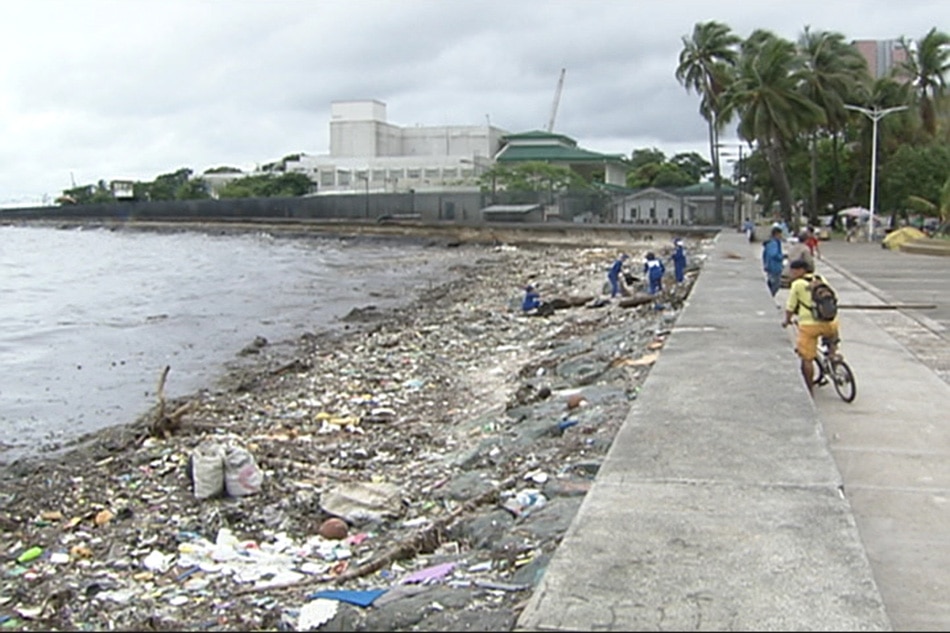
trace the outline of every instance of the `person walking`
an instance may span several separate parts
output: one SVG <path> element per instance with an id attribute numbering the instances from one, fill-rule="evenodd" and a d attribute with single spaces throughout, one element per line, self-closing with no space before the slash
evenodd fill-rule
<path id="1" fill-rule="evenodd" d="M 746 235 L 749 242 L 751 243 L 755 241 L 755 225 L 750 217 L 744 221 L 742 230 Z"/>
<path id="2" fill-rule="evenodd" d="M 819 244 L 815 229 L 809 225 L 803 234 L 805 244 L 808 248 L 813 258 L 816 257 L 821 260 Z"/>
<path id="3" fill-rule="evenodd" d="M 657 259 L 653 252 L 647 252 L 644 266 L 644 272 L 648 281 L 648 290 L 651 295 L 656 294 L 662 291 L 662 278 L 665 273 L 665 268 L 661 260 Z"/>
<path id="4" fill-rule="evenodd" d="M 674 265 L 674 270 L 675 278 L 677 283 L 683 283 L 685 278 L 685 269 L 687 261 L 687 258 L 682 239 L 677 237 L 674 241 L 674 250 L 672 254 L 671 259 Z"/>
<path id="5" fill-rule="evenodd" d="M 771 231 L 771 235 L 769 239 L 763 242 L 762 258 L 764 271 L 767 277 L 767 285 L 772 297 L 776 295 L 781 285 L 781 277 L 784 265 L 782 247 L 782 229 L 779 227 L 773 227 Z"/>
<path id="6" fill-rule="evenodd" d="M 607 275 L 611 288 L 611 298 L 615 297 L 621 293 L 626 294 L 625 284 L 622 283 L 621 279 L 624 264 L 628 258 L 627 254 L 623 252 L 615 261 L 609 270 Z"/>
<path id="7" fill-rule="evenodd" d="M 812 313 L 813 301 L 811 287 L 812 282 L 818 280 L 827 285 L 827 281 L 807 270 L 807 266 L 803 260 L 795 260 L 790 263 L 791 284 L 785 308 L 785 317 L 782 324 L 783 329 L 792 324 L 794 318 L 797 322 L 798 330 L 795 352 L 800 356 L 800 370 L 810 395 L 813 395 L 815 367 L 819 337 L 825 337 L 829 342 L 828 354 L 833 357 L 837 352 L 837 346 L 839 335 L 839 323 L 836 315 L 833 320 L 827 321 L 819 320 Z"/>

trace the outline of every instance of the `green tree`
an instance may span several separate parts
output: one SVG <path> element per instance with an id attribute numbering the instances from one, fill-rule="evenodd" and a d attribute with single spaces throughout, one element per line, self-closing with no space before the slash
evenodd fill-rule
<path id="1" fill-rule="evenodd" d="M 717 151 L 719 134 L 730 117 L 723 101 L 723 96 L 732 80 L 732 73 L 737 60 L 736 47 L 742 39 L 733 34 L 727 25 L 714 21 L 695 24 L 691 37 L 683 36 L 682 41 L 683 45 L 675 75 L 678 81 L 689 91 L 694 90 L 701 98 L 699 111 L 708 124 L 710 149 L 715 195 L 715 214 L 717 223 L 723 222 L 721 180 L 721 169 Z"/>
<path id="2" fill-rule="evenodd" d="M 183 200 L 206 199 L 210 198 L 207 182 L 200 178 L 195 178 L 189 180 L 178 187 L 175 193 L 175 198 L 179 200 Z"/>
<path id="3" fill-rule="evenodd" d="M 298 173 L 285 173 L 278 176 L 270 174 L 256 175 L 234 180 L 224 185 L 218 192 L 220 198 L 275 197 L 295 197 L 305 195 L 311 191 L 313 183 L 306 175 Z"/>
<path id="4" fill-rule="evenodd" d="M 786 167 L 786 159 L 789 148 L 803 130 L 810 128 L 823 119 L 823 111 L 799 90 L 802 82 L 800 60 L 792 43 L 765 30 L 756 30 L 743 42 L 735 81 L 728 90 L 724 98 L 728 110 L 738 113 L 739 118 L 738 133 L 743 140 L 756 143 L 765 156 L 783 217 L 789 225 L 797 225 L 797 217 L 793 221 L 792 210 L 794 205 Z"/>
<path id="5" fill-rule="evenodd" d="M 936 104 L 943 95 L 945 87 L 945 76 L 950 68 L 950 35 L 939 31 L 934 27 L 917 43 L 916 52 L 906 38 L 900 38 L 900 45 L 906 54 L 906 59 L 896 67 L 897 73 L 909 76 L 910 82 L 916 89 L 916 95 L 919 105 L 919 112 L 923 128 L 931 137 L 936 135 Z"/>
<path id="6" fill-rule="evenodd" d="M 635 170 L 645 165 L 652 164 L 661 164 L 666 161 L 666 157 L 664 153 L 655 147 L 648 149 L 643 148 L 632 150 L 630 162 L 630 168 Z"/>
<path id="7" fill-rule="evenodd" d="M 712 174 L 712 168 L 711 163 L 695 152 L 675 154 L 669 161 L 669 162 L 688 174 L 692 180 L 692 184 L 700 182 L 703 177 Z"/>
<path id="8" fill-rule="evenodd" d="M 825 130 L 832 139 L 833 152 L 837 161 L 837 138 L 848 118 L 848 112 L 844 106 L 862 82 L 868 79 L 866 62 L 854 47 L 847 43 L 843 34 L 823 31 L 813 32 L 806 26 L 798 41 L 798 50 L 802 60 L 801 89 L 804 95 L 822 109 L 825 119 L 816 123 L 809 132 L 809 186 L 807 211 L 812 224 L 816 224 L 819 211 L 818 192 L 818 142 L 821 131 Z M 837 162 L 835 168 L 837 174 Z"/>
<path id="9" fill-rule="evenodd" d="M 517 199 L 519 193 L 546 193 L 552 202 L 556 193 L 571 189 L 583 189 L 589 186 L 585 179 L 567 166 L 550 164 L 543 161 L 528 161 L 512 165 L 496 164 L 480 176 L 480 181 L 483 191 L 490 187 L 514 193 Z"/>
<path id="10" fill-rule="evenodd" d="M 932 143 L 925 146 L 903 145 L 891 156 L 887 164 L 887 169 L 881 172 L 878 179 L 880 187 L 880 209 L 889 210 L 892 214 L 905 216 L 911 196 L 938 202 L 941 198 L 941 193 L 950 172 L 950 146 L 940 143 Z"/>

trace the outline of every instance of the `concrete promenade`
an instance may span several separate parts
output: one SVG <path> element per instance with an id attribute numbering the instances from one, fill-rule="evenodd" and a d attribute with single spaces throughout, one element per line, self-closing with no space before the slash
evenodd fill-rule
<path id="1" fill-rule="evenodd" d="M 950 630 L 950 511 L 950 425 L 946 412 L 950 386 L 935 369 L 948 345 L 945 333 L 886 305 L 894 299 L 857 275 L 863 264 L 898 253 L 844 243 L 838 257 L 852 268 L 835 264 L 837 244 L 822 244 L 825 256 L 818 264 L 842 297 L 843 352 L 857 374 L 858 396 L 852 405 L 840 401 L 830 386 L 819 388 L 812 402 L 801 380 L 790 331 L 780 328 L 782 292 L 774 299 L 768 295 L 761 270 L 761 243 L 748 244 L 739 232 L 721 232 L 685 308 L 618 435 L 594 483 L 517 625 L 522 630 Z M 950 290 L 939 287 L 932 300 L 946 306 Z M 937 351 L 930 360 L 914 354 L 913 346 Z M 913 272 L 913 261 L 899 260 Z"/>

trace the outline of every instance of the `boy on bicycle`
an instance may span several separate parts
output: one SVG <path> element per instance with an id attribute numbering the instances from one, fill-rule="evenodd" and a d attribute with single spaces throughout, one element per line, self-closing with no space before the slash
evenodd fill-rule
<path id="1" fill-rule="evenodd" d="M 801 372 L 810 394 L 813 395 L 814 373 L 815 369 L 814 362 L 817 356 L 818 337 L 825 337 L 828 342 L 828 356 L 834 357 L 837 348 L 839 325 L 837 317 L 830 321 L 822 321 L 815 318 L 812 313 L 812 300 L 810 284 L 818 276 L 809 272 L 807 264 L 802 260 L 795 260 L 790 263 L 791 282 L 782 327 L 790 325 L 794 316 L 798 323 L 798 332 L 795 350 L 801 359 Z"/>

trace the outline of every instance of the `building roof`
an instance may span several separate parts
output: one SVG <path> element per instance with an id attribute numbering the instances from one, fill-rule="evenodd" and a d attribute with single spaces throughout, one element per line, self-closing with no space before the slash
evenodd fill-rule
<path id="1" fill-rule="evenodd" d="M 685 196 L 711 196 L 715 195 L 715 185 L 711 182 L 703 182 L 678 189 L 677 194 Z M 734 195 L 737 189 L 722 182 L 721 187 L 721 191 L 723 195 Z"/>
<path id="2" fill-rule="evenodd" d="M 620 154 L 605 154 L 587 150 L 577 147 L 576 141 L 564 135 L 538 131 L 531 131 L 526 133 L 510 134 L 503 137 L 504 146 L 495 159 L 499 162 L 522 162 L 533 161 L 579 163 L 604 163 L 627 164 L 626 158 Z"/>

